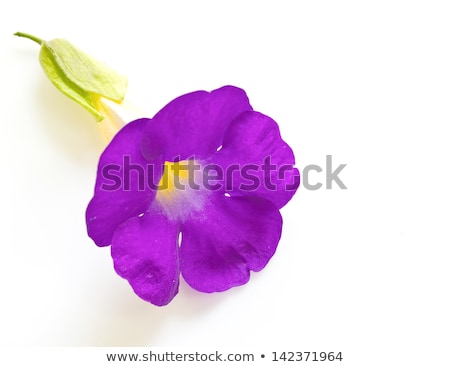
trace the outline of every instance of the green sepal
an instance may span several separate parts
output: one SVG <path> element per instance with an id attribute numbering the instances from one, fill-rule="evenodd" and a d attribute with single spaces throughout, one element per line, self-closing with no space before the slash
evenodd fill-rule
<path id="1" fill-rule="evenodd" d="M 78 103 L 94 115 L 97 121 L 102 121 L 104 117 L 96 108 L 91 94 L 82 89 L 70 80 L 55 61 L 48 48 L 43 45 L 41 49 L 39 57 L 41 65 L 50 81 L 64 94 Z"/>
<path id="2" fill-rule="evenodd" d="M 30 35 L 18 32 L 16 35 L 29 38 L 40 44 L 41 48 L 39 58 L 41 64 L 46 74 L 51 81 L 61 92 L 81 105 L 94 115 L 97 121 L 103 120 L 104 116 L 96 106 L 96 100 L 102 96 L 116 102 L 121 102 L 126 94 L 127 86 L 127 78 L 104 64 L 87 55 L 69 42 L 63 39 L 56 39 L 49 41 L 45 41 Z"/>

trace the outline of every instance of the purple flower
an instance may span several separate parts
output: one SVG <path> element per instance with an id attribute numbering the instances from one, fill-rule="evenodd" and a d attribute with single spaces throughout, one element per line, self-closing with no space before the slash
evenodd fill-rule
<path id="1" fill-rule="evenodd" d="M 191 287 L 202 292 L 219 292 L 248 282 L 251 271 L 261 271 L 274 254 L 281 235 L 282 221 L 279 209 L 291 199 L 300 182 L 299 172 L 294 166 L 293 150 L 281 139 L 278 126 L 271 118 L 253 110 L 244 91 L 233 86 L 226 86 L 211 92 L 199 91 L 181 96 L 169 103 L 151 119 L 144 118 L 131 122 L 119 131 L 100 158 L 94 196 L 88 206 L 86 216 L 88 233 L 98 246 L 110 246 L 116 272 L 128 281 L 137 295 L 143 299 L 159 306 L 168 304 L 178 292 L 180 274 Z"/>

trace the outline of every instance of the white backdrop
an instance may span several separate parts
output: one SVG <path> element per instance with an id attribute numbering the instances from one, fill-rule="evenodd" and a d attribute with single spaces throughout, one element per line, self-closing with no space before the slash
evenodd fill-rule
<path id="1" fill-rule="evenodd" d="M 1 160 L 0 344 L 6 346 L 251 346 L 273 350 L 342 351 L 349 366 L 448 366 L 449 328 L 449 185 L 450 51 L 450 4 L 445 1 L 119 1 L 21 1 L 0 4 Z M 246 89 L 253 107 L 278 121 L 283 138 L 292 146 L 300 169 L 312 163 L 324 167 L 326 155 L 332 155 L 335 165 L 348 164 L 339 176 L 349 189 L 307 190 L 302 186 L 292 201 L 283 209 L 284 227 L 279 249 L 267 267 L 246 285 L 221 294 L 198 294 L 182 282 L 179 294 L 169 306 L 160 309 L 137 298 L 125 280 L 115 275 L 108 248 L 97 248 L 85 233 L 84 210 L 93 192 L 97 160 L 105 145 L 93 119 L 87 112 L 56 90 L 46 78 L 38 62 L 38 45 L 12 36 L 15 31 L 28 32 L 45 39 L 64 37 L 129 77 L 129 99 L 151 117 L 172 98 L 197 89 L 212 90 L 229 83 Z M 324 181 L 324 173 L 311 174 L 311 182 Z"/>

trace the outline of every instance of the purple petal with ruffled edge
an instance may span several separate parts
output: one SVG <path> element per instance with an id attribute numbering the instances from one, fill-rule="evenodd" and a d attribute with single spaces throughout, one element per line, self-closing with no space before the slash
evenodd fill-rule
<path id="1" fill-rule="evenodd" d="M 231 86 L 226 86 L 209 93 L 205 91 L 194 92 L 178 97 L 167 105 L 159 112 L 155 116 L 145 130 L 143 145 L 143 154 L 150 159 L 157 157 L 163 152 L 165 161 L 183 160 L 193 157 L 201 159 L 212 155 L 221 144 L 224 133 L 236 116 L 245 111 L 252 110 L 245 92 L 241 89 Z"/>
<path id="2" fill-rule="evenodd" d="M 176 223 L 167 221 L 166 217 L 153 213 L 147 213 L 140 217 L 132 218 L 117 229 L 113 237 L 111 247 L 111 254 L 113 258 L 115 270 L 119 275 L 128 280 L 136 294 L 145 300 L 159 306 L 167 305 L 178 292 L 179 280 L 178 249 L 178 239 L 179 227 Z"/>
<path id="3" fill-rule="evenodd" d="M 223 141 L 222 149 L 213 157 L 214 163 L 222 167 L 224 171 L 229 173 L 226 178 L 226 191 L 235 194 L 248 196 L 257 195 L 270 200 L 279 208 L 283 207 L 292 197 L 300 184 L 300 175 L 298 169 L 294 167 L 295 159 L 291 148 L 282 140 L 277 123 L 269 117 L 258 112 L 251 111 L 243 113 L 236 118 L 226 131 Z M 240 169 L 232 172 L 229 168 L 238 165 Z"/>
<path id="4" fill-rule="evenodd" d="M 144 128 L 150 119 L 140 119 L 127 124 L 117 134 L 105 150 L 100 158 L 94 196 L 86 209 L 86 218 L 88 234 L 98 246 L 106 246 L 110 244 L 112 236 L 118 225 L 147 210 L 155 195 L 155 190 L 151 187 L 153 182 L 158 183 L 162 173 L 163 162 L 158 160 L 146 161 L 141 152 L 141 142 Z M 146 169 L 144 176 L 132 171 L 131 165 L 140 166 Z M 124 172 L 124 159 L 129 159 L 128 172 Z"/>
<path id="5" fill-rule="evenodd" d="M 182 226 L 182 239 L 179 252 L 181 273 L 188 284 L 195 289 L 204 292 L 213 292 L 224 291 L 232 287 L 244 284 L 249 281 L 250 271 L 259 271 L 263 269 L 274 253 L 281 235 L 282 225 L 282 219 L 278 210 L 272 202 L 258 197 L 227 197 L 222 194 L 211 195 L 211 200 L 204 211 L 204 215 L 199 215 L 193 220 L 186 221 Z"/>

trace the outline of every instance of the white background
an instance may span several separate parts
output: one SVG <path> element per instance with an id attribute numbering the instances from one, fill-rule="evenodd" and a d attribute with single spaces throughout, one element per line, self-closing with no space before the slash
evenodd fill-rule
<path id="1" fill-rule="evenodd" d="M 0 239 L 0 346 L 112 346 L 221 347 L 246 346 L 266 351 L 343 351 L 345 366 L 450 366 L 449 209 L 450 27 L 450 4 L 445 1 L 110 1 L 39 1 L 4 1 L 0 6 L 0 80 L 1 126 Z M 105 145 L 92 117 L 53 87 L 40 69 L 37 44 L 12 36 L 15 31 L 28 32 L 45 39 L 63 37 L 127 75 L 130 83 L 128 99 L 152 116 L 171 99 L 196 89 L 212 90 L 229 83 L 246 89 L 253 107 L 278 121 L 283 137 L 294 149 L 300 169 L 310 164 L 325 165 L 325 155 L 332 155 L 335 165 L 347 164 L 340 177 L 349 189 L 307 191 L 303 186 L 282 212 L 284 219 L 283 235 L 277 253 L 265 269 L 244 286 L 221 294 L 198 294 L 182 282 L 178 295 L 168 307 L 158 308 L 137 298 L 125 280 L 115 275 L 108 248 L 97 248 L 85 233 L 84 210 L 93 192 L 97 160 Z M 324 173 L 311 175 L 311 182 L 324 181 Z"/>

